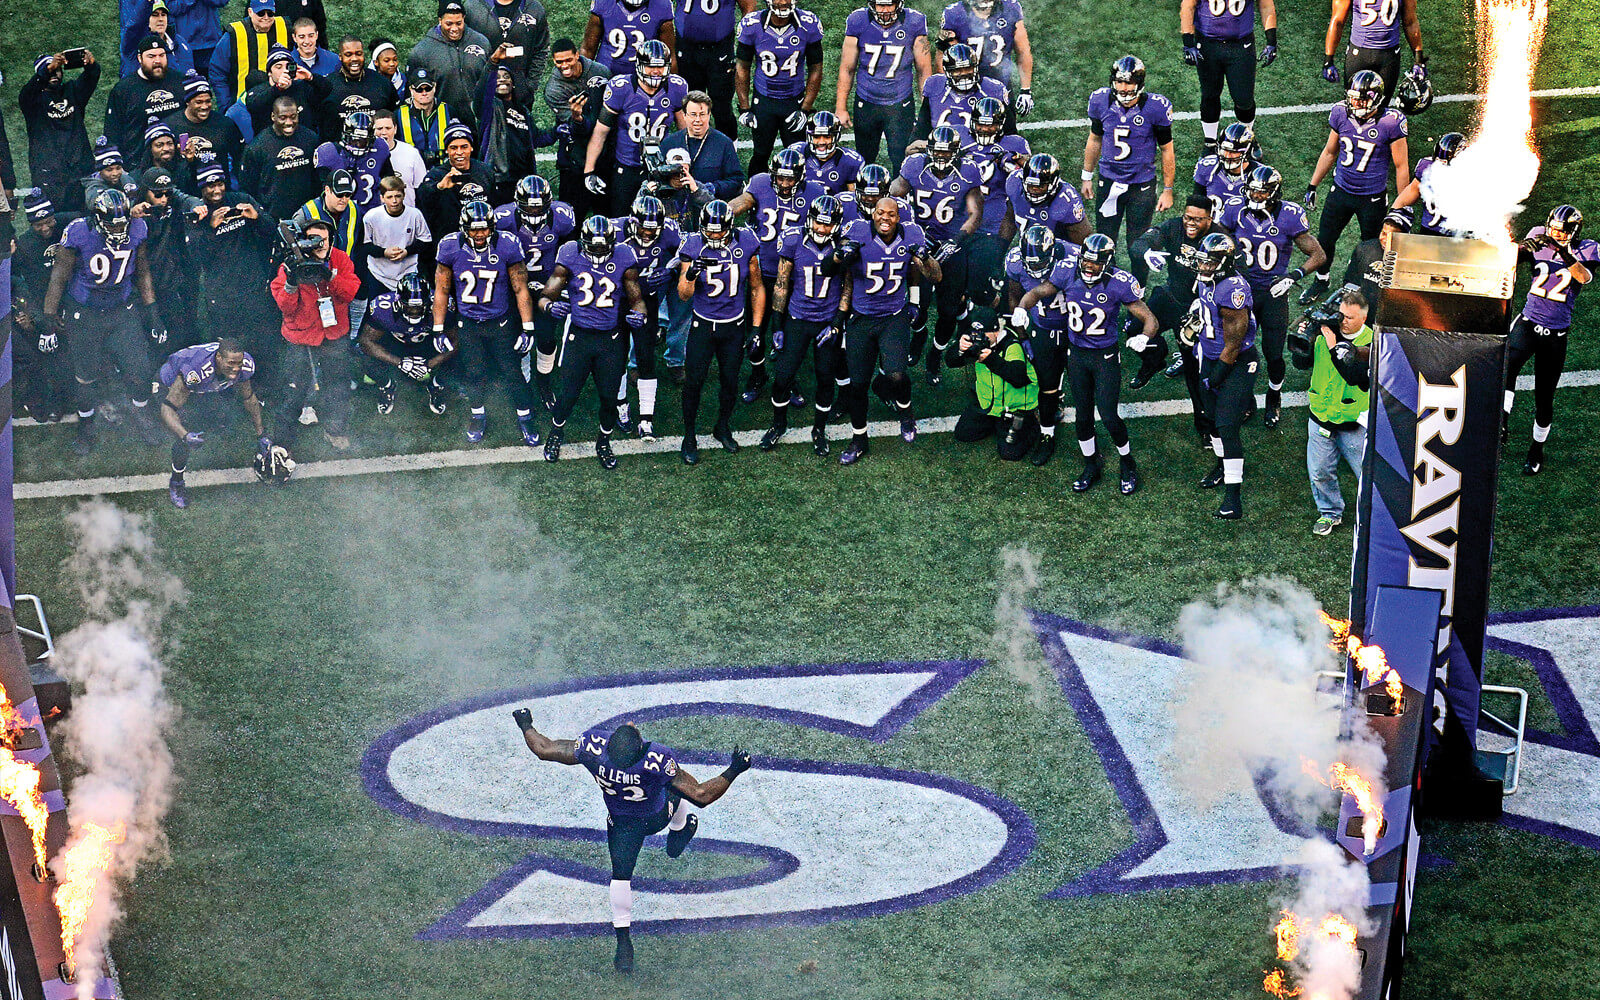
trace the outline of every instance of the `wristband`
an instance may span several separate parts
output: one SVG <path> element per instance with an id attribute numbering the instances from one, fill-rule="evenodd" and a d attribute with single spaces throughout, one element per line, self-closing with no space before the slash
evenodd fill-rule
<path id="1" fill-rule="evenodd" d="M 1189 33 L 1182 33 L 1181 38 L 1183 47 L 1188 48 L 1192 48 L 1197 46 L 1196 33 Z"/>
<path id="2" fill-rule="evenodd" d="M 1269 27 L 1264 30 L 1266 46 L 1275 46 L 1278 44 L 1276 27 Z"/>
<path id="3" fill-rule="evenodd" d="M 521 327 L 524 332 L 530 333 L 535 332 L 535 324 L 531 319 L 526 321 L 522 321 Z"/>
<path id="4" fill-rule="evenodd" d="M 437 323 L 433 325 L 433 330 L 434 334 L 438 335 L 443 333 L 444 329 L 444 324 Z"/>
<path id="5" fill-rule="evenodd" d="M 1287 275 L 1297 282 L 1303 279 L 1306 275 L 1306 271 L 1301 267 L 1294 267 Z"/>
<path id="6" fill-rule="evenodd" d="M 1081 180 L 1086 182 L 1092 180 L 1094 176 L 1093 171 L 1087 170 L 1083 170 L 1081 173 Z"/>

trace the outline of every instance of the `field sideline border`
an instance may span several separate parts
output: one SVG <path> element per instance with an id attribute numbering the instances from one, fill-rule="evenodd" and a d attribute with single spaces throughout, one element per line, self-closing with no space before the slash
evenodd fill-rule
<path id="1" fill-rule="evenodd" d="M 544 463 L 542 449 L 516 445 L 487 449 L 455 450 L 299 463 L 294 474 L 297 480 L 512 464 Z M 21 500 L 159 491 L 167 489 L 167 473 L 15 483 L 14 499 Z M 254 483 L 257 479 L 251 467 L 190 471 L 186 481 L 191 488 Z M 1192 413 L 1191 401 L 1185 398 L 1121 404 L 1120 410 L 1125 418 L 1172 416 Z M 634 439 L 616 439 L 612 445 L 617 456 L 677 453 L 681 438 L 673 434 L 649 443 Z M 1560 388 L 1600 386 L 1600 369 L 1563 373 Z M 946 416 L 918 420 L 919 435 L 951 433 L 957 418 Z M 565 442 L 561 460 L 593 460 L 593 441 Z M 878 421 L 869 424 L 869 438 L 890 438 L 899 435 L 898 421 Z M 1306 392 L 1288 392 L 1282 396 L 1285 410 L 1307 406 Z M 755 446 L 765 432 L 763 428 L 734 433 L 741 446 Z M 792 428 L 783 445 L 810 444 L 809 436 L 803 426 Z M 841 443 L 848 435 L 844 429 L 832 424 L 829 439 Z M 1532 376 L 1522 376 L 1517 383 L 1518 391 L 1532 391 Z M 1058 427 L 1071 423 L 1074 411 L 1068 406 L 1062 413 Z M 1264 406 L 1264 396 L 1257 395 L 1258 404 Z"/>

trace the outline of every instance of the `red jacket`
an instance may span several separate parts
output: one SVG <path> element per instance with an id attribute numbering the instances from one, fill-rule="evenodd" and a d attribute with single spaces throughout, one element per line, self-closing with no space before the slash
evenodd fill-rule
<path id="1" fill-rule="evenodd" d="M 328 341 L 349 336 L 349 304 L 358 294 L 361 282 L 351 258 L 343 251 L 335 247 L 330 249 L 328 260 L 334 274 L 329 282 L 316 285 L 299 285 L 293 291 L 286 289 L 287 271 L 283 265 L 269 287 L 283 315 L 282 334 L 287 341 L 296 345 L 319 346 Z M 318 301 L 323 296 L 331 297 L 335 315 L 335 325 L 323 326 Z"/>

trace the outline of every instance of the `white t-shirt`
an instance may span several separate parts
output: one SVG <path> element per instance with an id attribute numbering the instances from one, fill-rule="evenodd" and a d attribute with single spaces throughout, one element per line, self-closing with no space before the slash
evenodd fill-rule
<path id="1" fill-rule="evenodd" d="M 420 210 L 406 205 L 398 216 L 392 216 L 380 205 L 368 210 L 362 221 L 364 240 L 380 248 L 410 247 L 419 242 L 432 242 L 432 236 Z M 381 255 L 369 256 L 369 263 L 372 276 L 390 290 L 395 290 L 399 277 L 417 269 L 417 260 L 414 252 L 395 262 Z"/>
<path id="2" fill-rule="evenodd" d="M 390 165 L 396 175 L 400 177 L 407 184 L 404 197 L 406 205 L 414 207 L 416 192 L 426 177 L 427 168 L 419 151 L 411 144 L 395 139 L 391 141 L 393 145 L 390 155 Z"/>

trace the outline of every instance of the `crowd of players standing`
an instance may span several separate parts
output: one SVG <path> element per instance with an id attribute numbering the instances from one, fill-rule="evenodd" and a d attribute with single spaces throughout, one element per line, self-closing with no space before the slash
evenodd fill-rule
<path id="1" fill-rule="evenodd" d="M 974 394 L 955 431 L 963 441 L 995 435 L 1002 458 L 1050 462 L 1064 394 L 1070 393 L 1084 468 L 1072 488 L 1087 491 L 1101 478 L 1095 412 L 1119 456 L 1121 493 L 1140 488 L 1119 396 L 1163 372 L 1186 379 L 1201 443 L 1216 459 L 1201 486 L 1224 488 L 1218 518 L 1242 516 L 1243 424 L 1254 414 L 1257 377 L 1266 369 L 1265 425 L 1279 423 L 1292 289 L 1313 273 L 1299 303 L 1317 304 L 1331 287 L 1330 249 L 1353 220 L 1362 235 L 1332 320 L 1314 321 L 1295 363 L 1313 368 L 1308 460 L 1324 535 L 1340 522 L 1337 457 L 1359 455 L 1368 321 L 1383 240 L 1395 230 L 1448 235 L 1422 195 L 1426 171 L 1462 147 L 1452 132 L 1412 169 L 1406 119 L 1432 99 L 1414 0 L 1333 0 L 1321 76 L 1346 90 L 1329 114 L 1329 136 L 1300 199 L 1287 198 L 1254 130 L 1256 72 L 1279 54 L 1273 0 L 1180 0 L 1181 54 L 1199 73 L 1204 148 L 1180 200 L 1170 101 L 1147 89 L 1144 63 L 1123 55 L 1087 102 L 1091 127 L 1076 187 L 1056 156 L 1032 149 L 1015 125 L 1034 110 L 1028 22 L 1018 0 L 956 0 L 936 28 L 900 0 L 872 0 L 835 29 L 789 0 L 595 0 L 581 41 L 554 40 L 541 0 L 439 0 L 437 24 L 402 57 L 393 39 L 329 36 L 321 0 L 250 0 L 244 18 L 222 27 L 219 0 L 123 0 L 120 80 L 111 88 L 102 135 L 91 145 L 84 115 L 102 66 L 87 49 L 40 56 L 20 95 L 32 179 L 13 267 L 19 402 L 45 421 L 75 410 L 77 453 L 96 447 L 98 411 L 123 392 L 131 427 L 150 444 L 172 440 L 171 500 L 184 507 L 187 455 L 240 404 L 258 433 L 257 471 L 283 479 L 310 402 L 332 448 L 346 450 L 353 394 L 362 377 L 376 385 L 379 414 L 392 412 L 400 384 L 418 382 L 434 415 L 463 399 L 468 441 L 484 440 L 489 384 L 503 384 L 525 442 L 557 460 L 578 395 L 592 378 L 599 403 L 598 462 L 614 468 L 613 433 L 656 437 L 657 351 L 682 389 L 682 461 L 698 463 L 697 413 L 713 360 L 719 375 L 714 441 L 737 452 L 730 424 L 746 360 L 745 403 L 771 388 L 766 451 L 787 435 L 806 356 L 815 371 L 812 448 L 829 455 L 828 421 L 842 413 L 852 429 L 840 463 L 865 457 L 871 394 L 895 410 L 905 442 L 916 439 L 911 366 L 937 384 L 946 365 L 974 367 Z M 1562 205 L 1522 245 L 1535 280 L 1512 331 L 1513 378 L 1534 357 L 1537 413 L 1526 471 L 1539 472 L 1574 299 L 1600 249 L 1579 237 L 1581 213 Z M 820 109 L 824 40 L 843 46 L 832 110 Z M 536 173 L 536 149 L 554 147 L 557 185 Z M 733 145 L 743 129 L 754 145 L 747 172 Z M 1331 174 L 1315 236 L 1307 215 Z M 1138 355 L 1138 372 L 1124 380 L 1121 350 Z M 1236 121 L 1221 127 L 1224 90 Z"/>

